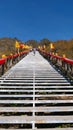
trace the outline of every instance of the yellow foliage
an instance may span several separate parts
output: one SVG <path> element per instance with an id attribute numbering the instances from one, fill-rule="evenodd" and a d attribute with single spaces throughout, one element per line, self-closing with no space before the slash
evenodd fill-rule
<path id="1" fill-rule="evenodd" d="M 4 54 L 3 53 L 2 58 L 6 58 L 8 57 Z"/>
<path id="2" fill-rule="evenodd" d="M 66 56 L 67 55 L 63 54 L 63 58 L 66 58 Z"/>
<path id="3" fill-rule="evenodd" d="M 16 41 L 15 46 L 15 48 L 20 48 L 20 45 L 18 41 Z"/>
<path id="4" fill-rule="evenodd" d="M 57 56 L 58 56 L 58 53 L 54 54 Z"/>
<path id="5" fill-rule="evenodd" d="M 52 42 L 50 45 L 50 49 L 54 49 L 54 44 Z"/>
<path id="6" fill-rule="evenodd" d="M 44 47 L 43 45 L 44 49 L 46 48 L 45 44 Z"/>

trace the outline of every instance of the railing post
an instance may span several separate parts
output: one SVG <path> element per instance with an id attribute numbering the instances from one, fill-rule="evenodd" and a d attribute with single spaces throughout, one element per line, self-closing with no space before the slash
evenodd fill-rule
<path id="1" fill-rule="evenodd" d="M 51 53 L 49 53 L 39 49 L 40 54 L 46 57 L 50 62 L 51 63 L 55 65 L 58 69 L 60 69 L 61 72 L 67 77 L 72 80 L 73 80 L 73 60 L 71 60 L 65 57 L 67 56 L 63 55 L 63 57 L 57 56 Z"/>
<path id="2" fill-rule="evenodd" d="M 2 64 L 2 68 L 1 75 L 5 74 L 4 73 L 4 64 Z"/>

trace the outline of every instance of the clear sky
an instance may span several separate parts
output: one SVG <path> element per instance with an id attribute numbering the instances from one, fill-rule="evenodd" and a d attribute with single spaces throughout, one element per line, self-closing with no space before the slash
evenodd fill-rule
<path id="1" fill-rule="evenodd" d="M 24 41 L 25 41 L 29 40 L 34 39 L 38 41 L 44 38 L 48 38 L 50 40 L 54 41 L 62 39 L 66 39 L 68 40 L 73 38 L 73 0 L 0 0 L 0 38 L 4 37 L 8 37 L 12 38 L 16 37 L 21 40 Z"/>

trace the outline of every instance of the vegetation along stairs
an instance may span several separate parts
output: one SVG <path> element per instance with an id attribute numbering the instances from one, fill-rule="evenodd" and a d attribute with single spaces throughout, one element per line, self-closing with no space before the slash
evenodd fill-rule
<path id="1" fill-rule="evenodd" d="M 35 55 L 34 56 L 33 52 L 29 52 L 26 57 L 21 60 L 4 74 L 0 79 L 0 129 L 3 130 L 9 129 L 10 130 L 23 130 L 21 129 L 30 130 L 39 130 L 73 130 L 73 85 L 58 71 L 44 58 L 42 57 L 38 51 L 37 50 Z"/>

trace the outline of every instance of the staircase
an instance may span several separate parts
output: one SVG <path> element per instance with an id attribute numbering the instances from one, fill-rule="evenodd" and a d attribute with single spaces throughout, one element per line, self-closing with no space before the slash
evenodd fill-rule
<path id="1" fill-rule="evenodd" d="M 59 71 L 56 71 L 54 67 L 50 65 L 50 63 L 41 56 L 37 50 L 35 55 L 31 52 L 24 58 L 18 63 L 14 66 L 8 71 L 0 78 L 0 129 L 3 130 L 7 130 L 5 129 L 12 130 L 23 130 L 21 129 L 30 130 L 73 130 L 73 86 L 68 82 L 69 81 L 62 76 Z"/>

